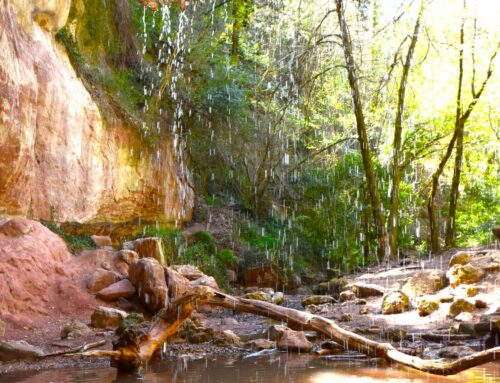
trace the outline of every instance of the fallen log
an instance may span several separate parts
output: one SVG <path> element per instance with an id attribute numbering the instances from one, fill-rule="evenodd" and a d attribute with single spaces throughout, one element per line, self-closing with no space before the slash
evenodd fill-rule
<path id="1" fill-rule="evenodd" d="M 380 343 L 349 331 L 340 327 L 332 320 L 313 314 L 279 306 L 266 302 L 236 297 L 217 291 L 205 286 L 197 286 L 173 302 L 171 308 L 162 310 L 158 313 L 147 333 L 143 334 L 135 334 L 132 330 L 124 332 L 114 346 L 114 351 L 91 351 L 70 355 L 81 357 L 110 357 L 114 365 L 121 369 L 140 368 L 146 366 L 153 356 L 171 336 L 173 336 L 198 305 L 208 305 L 227 308 L 235 311 L 250 313 L 285 322 L 292 328 L 303 330 L 313 330 L 323 334 L 343 346 L 344 350 L 357 351 L 368 356 L 382 358 L 415 369 L 425 372 L 438 375 L 451 375 L 479 365 L 500 359 L 500 347 L 493 348 L 464 357 L 454 361 L 428 360 L 406 354 L 396 349 L 389 343 Z"/>
<path id="2" fill-rule="evenodd" d="M 51 353 L 47 353 L 40 357 L 42 357 L 42 358 L 58 356 L 74 354 L 75 353 L 81 353 L 91 349 L 94 348 L 100 347 L 106 344 L 106 340 L 101 340 L 101 341 L 90 343 L 60 351 L 53 352 Z"/>

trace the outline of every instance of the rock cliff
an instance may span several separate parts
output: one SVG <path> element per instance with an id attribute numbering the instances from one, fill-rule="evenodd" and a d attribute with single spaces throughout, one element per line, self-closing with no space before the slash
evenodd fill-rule
<path id="1" fill-rule="evenodd" d="M 126 222 L 139 218 L 145 221 L 180 222 L 190 219 L 193 199 L 189 172 L 177 162 L 168 138 L 152 147 L 144 144 L 141 134 L 118 119 L 105 119 L 96 102 L 83 84 L 71 64 L 64 47 L 55 40 L 54 33 L 66 23 L 71 4 L 69 0 L 0 0 L 0 216 L 20 215 L 61 222 Z"/>

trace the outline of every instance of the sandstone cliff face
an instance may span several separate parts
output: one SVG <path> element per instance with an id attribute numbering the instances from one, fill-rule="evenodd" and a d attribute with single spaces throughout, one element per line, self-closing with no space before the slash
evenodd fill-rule
<path id="1" fill-rule="evenodd" d="M 124 222 L 139 218 L 149 221 L 157 220 L 166 222 L 190 220 L 194 194 L 189 186 L 189 172 L 178 164 L 167 141 L 157 144 L 153 150 L 142 144 L 141 136 L 128 127 L 118 123 L 104 123 L 98 107 L 74 71 L 63 47 L 57 44 L 52 33 L 66 23 L 70 0 L 0 0 L 0 215 L 26 215 L 38 219 L 51 219 L 61 222 Z"/>

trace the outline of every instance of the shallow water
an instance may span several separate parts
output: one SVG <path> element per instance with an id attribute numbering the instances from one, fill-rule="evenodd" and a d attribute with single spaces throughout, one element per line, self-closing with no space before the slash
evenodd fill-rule
<path id="1" fill-rule="evenodd" d="M 469 370 L 451 377 L 440 377 L 417 372 L 403 368 L 375 367 L 359 362 L 340 362 L 293 354 L 279 353 L 275 354 L 244 359 L 238 358 L 204 358 L 197 360 L 188 360 L 164 361 L 153 366 L 140 378 L 131 375 L 119 374 L 114 368 L 72 369 L 49 370 L 38 372 L 25 372 L 0 376 L 0 383 L 12 383 L 16 382 L 33 383 L 109 383 L 113 382 L 128 383 L 136 382 L 153 383 L 179 382 L 183 383 L 200 382 L 257 382 L 276 383 L 280 382 L 309 383 L 344 382 L 367 383 L 384 382 L 388 383 L 423 382 L 456 382 L 477 383 L 481 382 L 494 383 L 500 382 L 500 361 Z"/>

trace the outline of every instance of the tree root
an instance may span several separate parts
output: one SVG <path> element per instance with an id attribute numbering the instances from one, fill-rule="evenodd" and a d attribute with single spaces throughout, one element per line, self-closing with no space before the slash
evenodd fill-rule
<path id="1" fill-rule="evenodd" d="M 379 343 L 339 327 L 334 321 L 313 314 L 279 306 L 270 303 L 236 297 L 217 291 L 205 286 L 198 286 L 177 299 L 168 310 L 163 310 L 158 313 L 147 334 L 138 335 L 125 331 L 114 346 L 114 351 L 93 351 L 74 354 L 70 356 L 95 357 L 111 357 L 114 364 L 121 369 L 139 368 L 145 366 L 168 339 L 173 336 L 198 305 L 208 305 L 227 308 L 235 311 L 250 313 L 285 322 L 292 328 L 302 330 L 313 330 L 323 334 L 344 347 L 344 349 L 354 350 L 372 357 L 379 357 L 421 371 L 438 375 L 451 375 L 479 365 L 500 359 L 500 347 L 493 348 L 464 357 L 454 361 L 428 360 L 402 353 L 388 343 Z"/>

